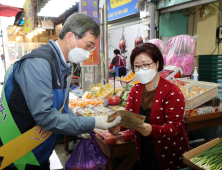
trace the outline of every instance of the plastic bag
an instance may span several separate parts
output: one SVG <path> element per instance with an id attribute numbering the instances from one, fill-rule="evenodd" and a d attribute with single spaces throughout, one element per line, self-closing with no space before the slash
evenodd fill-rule
<path id="1" fill-rule="evenodd" d="M 166 57 L 166 65 L 181 66 L 185 75 L 190 75 L 193 69 L 194 65 L 194 60 L 195 46 L 195 42 L 197 37 L 196 35 L 192 37 L 193 36 L 185 35 L 180 35 L 178 36 L 172 37 L 168 43 L 168 53 Z"/>
<path id="2" fill-rule="evenodd" d="M 164 61 L 164 65 L 166 65 L 166 56 L 168 52 L 168 49 L 166 45 L 162 40 L 158 39 L 152 39 L 148 41 L 148 42 L 156 45 L 160 50 L 163 56 Z"/>
<path id="3" fill-rule="evenodd" d="M 200 16 L 201 20 L 205 19 L 210 16 L 217 14 L 217 10 L 218 11 L 216 7 L 211 4 L 207 5 L 203 5 L 200 11 Z"/>
<path id="4" fill-rule="evenodd" d="M 96 141 L 95 136 L 91 131 L 91 139 L 81 139 L 77 146 L 75 148 L 68 160 L 65 166 L 65 169 L 68 170 L 106 170 L 107 168 L 107 161 L 105 156 L 97 142 Z"/>

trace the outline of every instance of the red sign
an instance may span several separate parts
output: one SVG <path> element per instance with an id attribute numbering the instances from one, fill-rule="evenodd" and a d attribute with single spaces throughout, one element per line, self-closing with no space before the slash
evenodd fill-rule
<path id="1" fill-rule="evenodd" d="M 99 65 L 99 41 L 97 38 L 95 46 L 97 48 L 92 52 L 91 52 L 90 56 L 87 60 L 83 61 L 82 65 Z"/>

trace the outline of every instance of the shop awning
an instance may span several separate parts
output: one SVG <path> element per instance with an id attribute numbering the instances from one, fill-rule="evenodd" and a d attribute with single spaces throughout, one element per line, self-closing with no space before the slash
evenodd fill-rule
<path id="1" fill-rule="evenodd" d="M 0 4 L 0 16 L 9 17 L 17 16 L 16 15 L 17 13 L 21 11 L 23 11 L 23 9 L 21 8 L 14 7 L 6 5 Z"/>

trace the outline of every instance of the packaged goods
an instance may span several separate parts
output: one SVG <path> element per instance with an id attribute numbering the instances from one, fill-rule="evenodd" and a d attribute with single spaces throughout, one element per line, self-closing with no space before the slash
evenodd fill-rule
<path id="1" fill-rule="evenodd" d="M 220 111 L 220 106 L 214 106 L 216 107 L 208 106 L 203 106 L 205 105 L 201 106 L 198 108 L 189 110 L 185 110 L 185 116 L 193 116 L 205 114 L 212 113 Z"/>
<path id="2" fill-rule="evenodd" d="M 102 89 L 102 85 L 103 84 L 99 83 L 95 86 L 94 84 L 90 91 L 94 97 L 98 97 L 98 96 L 102 91 L 103 87 Z"/>
<path id="3" fill-rule="evenodd" d="M 123 101 L 121 104 L 121 106 L 125 108 L 127 103 L 127 101 Z"/>
<path id="4" fill-rule="evenodd" d="M 92 98 L 92 94 L 89 92 L 87 91 L 83 94 L 82 99 L 91 99 Z"/>
<path id="5" fill-rule="evenodd" d="M 129 92 L 131 91 L 125 91 L 125 92 L 122 98 L 124 101 L 127 101 L 127 99 L 129 95 Z"/>

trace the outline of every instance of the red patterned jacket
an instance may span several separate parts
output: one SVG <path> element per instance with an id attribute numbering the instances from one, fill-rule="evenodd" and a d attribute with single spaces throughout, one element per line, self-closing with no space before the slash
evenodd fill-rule
<path id="1" fill-rule="evenodd" d="M 186 166 L 183 163 L 182 155 L 189 150 L 189 145 L 187 136 L 185 130 L 183 119 L 184 112 L 185 106 L 185 100 L 183 94 L 177 86 L 162 78 L 160 79 L 156 92 L 150 116 L 150 123 L 152 127 L 152 131 L 150 135 L 152 137 L 155 150 L 160 169 L 163 170 L 172 170 L 179 169 Z M 131 90 L 128 97 L 127 102 L 126 109 L 135 113 L 138 114 L 140 113 L 140 106 L 143 88 L 145 86 L 139 83 L 134 86 Z M 139 160 L 140 162 L 140 133 L 136 132 L 135 135 L 136 139 L 136 143 L 138 154 Z"/>

